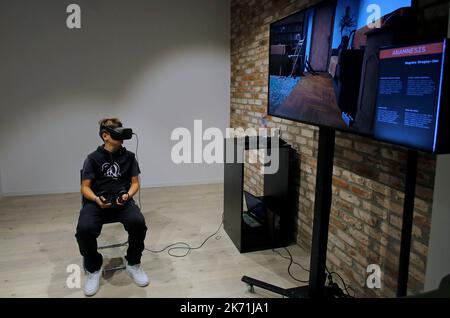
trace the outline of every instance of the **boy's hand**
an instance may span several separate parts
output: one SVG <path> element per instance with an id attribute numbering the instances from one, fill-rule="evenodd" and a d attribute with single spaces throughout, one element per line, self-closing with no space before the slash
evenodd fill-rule
<path id="1" fill-rule="evenodd" d="M 95 201 L 100 207 L 100 208 L 104 209 L 111 208 L 112 204 L 111 203 L 107 203 L 106 205 L 105 201 L 106 203 L 106 199 L 102 196 L 100 197 L 96 197 Z"/>
<path id="2" fill-rule="evenodd" d="M 129 193 L 126 193 L 121 196 L 121 197 L 116 200 L 117 205 L 122 206 L 124 206 L 126 202 L 130 199 L 130 197 Z"/>

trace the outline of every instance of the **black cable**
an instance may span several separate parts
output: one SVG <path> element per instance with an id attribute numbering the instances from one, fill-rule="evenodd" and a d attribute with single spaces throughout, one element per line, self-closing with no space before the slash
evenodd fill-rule
<path id="1" fill-rule="evenodd" d="M 299 267 L 303 270 L 307 272 L 311 272 L 309 271 L 311 270 L 307 269 L 300 264 L 294 261 L 293 260 L 293 264 L 297 265 Z M 273 249 L 274 253 L 275 252 L 283 258 L 286 259 L 290 260 L 292 258 L 283 255 L 278 251 Z M 289 253 L 287 254 L 290 254 L 288 249 L 287 248 L 283 248 Z"/>
<path id="2" fill-rule="evenodd" d="M 187 243 L 183 242 L 179 242 L 171 244 L 160 250 L 156 251 L 151 250 L 146 248 L 144 249 L 153 253 L 159 253 L 164 252 L 166 249 L 169 255 L 173 257 L 184 257 L 189 254 L 191 250 L 196 250 L 202 248 L 205 243 L 210 239 L 218 233 L 223 224 L 223 213 L 222 216 L 222 221 L 218 228 L 216 232 L 206 238 L 202 243 L 202 244 L 197 247 L 192 247 Z M 139 166 L 138 148 L 139 150 L 139 138 L 137 134 L 133 133 L 136 137 L 136 149 L 135 154 L 137 162 Z M 182 255 L 176 255 L 171 253 L 172 250 L 176 250 L 179 249 L 184 249 L 188 251 Z M 139 182 L 139 191 L 138 195 L 139 207 L 142 211 L 141 198 L 140 177 L 138 174 Z M 217 235 L 216 240 L 218 240 L 222 237 L 218 236 Z"/>
<path id="3" fill-rule="evenodd" d="M 345 281 L 342 277 L 341 275 L 336 272 L 330 272 L 326 266 L 326 270 L 330 278 L 332 279 L 333 274 L 334 275 L 338 276 L 342 283 L 345 291 L 348 297 L 354 298 L 356 294 L 354 290 L 349 285 L 348 287 Z M 348 288 L 352 289 L 353 293 L 353 295 L 351 295 L 348 289 Z"/>
<path id="4" fill-rule="evenodd" d="M 291 278 L 298 282 L 303 283 L 309 283 L 309 281 L 306 281 L 298 279 L 291 273 L 291 268 L 293 264 L 297 265 L 298 266 L 303 270 L 309 272 L 309 270 L 305 269 L 302 265 L 294 261 L 292 255 L 289 250 L 286 247 L 284 248 L 289 255 L 289 257 L 283 255 L 278 251 L 274 249 L 271 250 L 276 253 L 282 257 L 282 258 L 290 260 L 290 263 L 288 267 L 288 273 Z"/>
<path id="5" fill-rule="evenodd" d="M 330 275 L 334 275 L 333 274 L 338 276 L 342 282 L 342 283 L 344 287 L 345 293 L 346 291 L 347 296 L 352 298 L 355 296 L 350 295 L 349 291 L 348 290 L 347 285 L 344 280 L 339 274 L 335 272 L 331 272 Z"/>
<path id="6" fill-rule="evenodd" d="M 222 220 L 217 230 L 212 234 L 205 239 L 199 246 L 195 247 L 191 247 L 188 243 L 184 242 L 179 242 L 171 244 L 160 250 L 156 250 L 156 251 L 145 248 L 145 250 L 154 253 L 159 253 L 163 252 L 167 250 L 168 255 L 174 257 L 180 258 L 185 257 L 189 254 L 191 250 L 197 250 L 203 247 L 205 243 L 209 240 L 219 232 L 223 224 L 223 213 L 222 215 Z M 187 250 L 186 254 L 178 255 L 171 253 L 171 251 L 175 250 L 179 250 L 177 249 Z M 221 238 L 221 236 L 216 236 L 216 240 L 222 239 Z"/>
<path id="7" fill-rule="evenodd" d="M 349 296 L 348 294 L 349 298 L 356 298 L 356 292 L 354 288 L 350 286 L 347 286 L 347 287 L 351 292 L 352 290 L 352 295 L 349 294 Z"/>
<path id="8" fill-rule="evenodd" d="M 290 260 L 290 263 L 288 267 L 288 274 L 295 280 L 302 283 L 309 283 L 309 281 L 303 281 L 298 279 L 294 277 L 290 271 L 291 266 L 294 264 L 298 266 L 303 270 L 309 272 L 311 271 L 305 268 L 300 264 L 294 261 L 292 255 L 288 249 L 284 248 L 289 255 L 289 257 L 283 255 L 278 251 L 274 249 L 271 250 L 276 253 L 282 257 L 282 258 Z M 334 275 L 338 276 L 342 283 L 347 296 L 351 298 L 354 298 L 356 294 L 354 290 L 354 289 L 349 286 L 347 286 L 347 284 L 340 274 L 336 272 L 330 272 L 327 267 L 325 267 L 328 277 L 332 279 L 333 274 Z M 353 295 L 350 294 L 349 289 L 351 289 L 353 293 Z M 297 244 L 300 248 L 301 246 Z"/>
<path id="9" fill-rule="evenodd" d="M 333 274 L 338 276 L 342 282 L 344 287 L 344 289 L 348 297 L 353 298 L 355 297 L 355 291 L 349 286 L 347 286 L 346 282 L 344 280 L 341 275 L 336 272 L 331 272 L 331 275 L 333 275 Z M 351 295 L 348 289 L 348 288 L 352 289 L 353 293 L 353 295 Z"/>
<path id="10" fill-rule="evenodd" d="M 138 173 L 139 186 L 138 197 L 139 207 L 142 212 L 141 197 L 141 181 L 140 176 Z M 136 150 L 135 152 L 136 160 L 139 166 L 138 152 L 139 144 L 139 138 L 137 134 L 135 133 L 132 134 L 136 136 Z"/>
<path id="11" fill-rule="evenodd" d="M 325 269 L 328 275 L 331 275 L 331 273 L 328 269 L 326 265 L 325 268 Z"/>
<path id="12" fill-rule="evenodd" d="M 293 262 L 293 258 L 291 254 L 287 248 L 285 248 L 285 249 L 288 253 L 290 257 L 290 263 L 288 267 L 288 272 L 291 277 L 297 281 L 303 283 L 309 283 L 309 280 L 307 281 L 300 280 L 295 278 L 290 271 L 290 269 L 294 261 Z"/>
<path id="13" fill-rule="evenodd" d="M 327 267 L 326 265 L 325 268 L 325 269 L 329 277 L 332 277 L 333 274 L 338 276 L 342 282 L 344 287 L 344 289 L 346 292 L 348 297 L 354 298 L 356 294 L 356 293 L 353 288 L 352 288 L 346 284 L 343 278 L 336 272 L 330 272 Z M 301 265 L 294 262 L 295 264 L 299 266 L 304 270 L 310 272 L 310 271 L 302 267 Z M 348 289 L 351 289 L 353 292 L 353 296 L 349 293 Z M 302 248 L 298 243 L 296 245 Z M 288 257 L 284 257 L 280 254 L 283 258 L 287 258 Z M 286 249 L 288 252 L 288 253 L 290 252 Z"/>

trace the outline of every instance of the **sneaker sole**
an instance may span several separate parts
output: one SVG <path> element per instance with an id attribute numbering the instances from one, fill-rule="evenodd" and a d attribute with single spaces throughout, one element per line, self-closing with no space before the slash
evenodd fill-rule
<path id="1" fill-rule="evenodd" d="M 142 285 L 137 283 L 133 278 L 131 274 L 127 271 L 126 271 L 128 275 L 138 287 L 145 287 L 149 285 L 151 283 L 149 282 L 145 283 L 147 284 L 142 284 Z"/>
<path id="2" fill-rule="evenodd" d="M 85 296 L 87 297 L 91 297 L 97 294 L 99 290 L 99 287 L 95 292 L 91 293 L 87 293 L 84 291 L 83 291 Z"/>

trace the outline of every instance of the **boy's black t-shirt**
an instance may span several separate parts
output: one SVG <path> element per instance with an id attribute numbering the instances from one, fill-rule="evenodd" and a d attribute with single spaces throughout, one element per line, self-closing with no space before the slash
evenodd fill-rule
<path id="1" fill-rule="evenodd" d="M 92 191 L 97 195 L 116 195 L 123 191 L 128 191 L 131 185 L 131 178 L 140 174 L 140 169 L 134 153 L 128 151 L 123 147 L 113 153 L 106 150 L 103 145 L 98 147 L 97 150 L 88 155 L 84 162 L 82 174 L 82 180 L 92 180 L 91 187 Z"/>

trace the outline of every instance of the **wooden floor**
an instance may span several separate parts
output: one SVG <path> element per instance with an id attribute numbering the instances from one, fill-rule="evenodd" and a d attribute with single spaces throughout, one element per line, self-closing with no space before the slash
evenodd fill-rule
<path id="1" fill-rule="evenodd" d="M 0 199 L 0 297 L 84 297 L 81 289 L 70 289 L 65 282 L 69 275 L 66 271 L 70 264 L 82 264 L 74 234 L 80 206 L 80 194 L 71 194 L 18 197 L 9 197 Z M 186 258 L 174 258 L 165 253 L 144 252 L 142 263 L 152 282 L 145 288 L 136 287 L 124 271 L 102 278 L 100 292 L 94 297 L 170 297 L 179 298 L 200 297 L 223 298 L 246 297 L 281 297 L 261 289 L 255 289 L 255 294 L 250 293 L 240 279 L 244 274 L 286 288 L 300 285 L 288 276 L 287 269 L 290 262 L 269 250 L 240 255 L 222 227 L 217 236 L 208 241 L 201 249 L 191 251 Z M 196 247 L 208 236 L 215 232 L 221 222 L 223 191 L 223 184 L 144 189 L 141 196 L 143 210 L 149 230 L 146 240 L 146 247 L 156 251 L 174 242 L 185 241 Z M 126 233 L 120 224 L 104 225 L 99 243 L 126 240 Z M 309 256 L 295 245 L 289 248 L 296 261 L 307 268 L 309 264 Z M 104 251 L 104 265 L 125 254 L 125 248 Z M 309 275 L 293 265 L 291 271 L 299 279 L 306 280 Z"/>
<path id="2" fill-rule="evenodd" d="M 275 111 L 275 115 L 280 115 L 284 117 L 300 119 L 302 121 L 311 122 L 343 129 L 348 128 L 341 116 L 341 112 L 338 106 L 333 86 L 333 81 L 331 77 L 328 73 L 318 73 L 318 75 L 307 74 L 303 76 L 295 88 L 280 107 Z"/>

